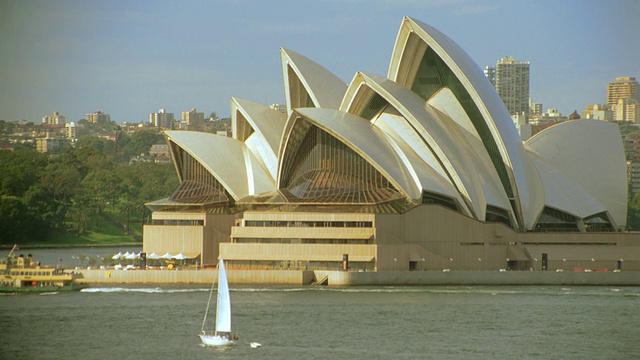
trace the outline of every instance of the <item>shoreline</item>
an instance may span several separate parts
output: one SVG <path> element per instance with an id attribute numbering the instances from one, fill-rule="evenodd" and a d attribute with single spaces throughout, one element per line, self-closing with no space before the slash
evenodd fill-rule
<path id="1" fill-rule="evenodd" d="M 640 286 L 640 272 L 633 271 L 609 272 L 582 272 L 514 271 L 503 272 L 495 271 L 458 271 L 442 272 L 432 271 L 418 272 L 400 271 L 378 272 L 356 272 L 296 270 L 226 270 L 230 285 L 297 286 L 366 286 L 473 286 L 526 285 L 603 286 Z M 117 270 L 105 269 L 87 270 L 79 269 L 74 271 L 84 275 L 79 281 L 90 285 L 141 284 L 153 285 L 170 284 L 210 284 L 217 276 L 217 269 L 185 270 Z"/>

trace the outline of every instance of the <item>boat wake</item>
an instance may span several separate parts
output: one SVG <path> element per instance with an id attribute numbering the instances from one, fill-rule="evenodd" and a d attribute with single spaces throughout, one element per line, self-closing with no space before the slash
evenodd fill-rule
<path id="1" fill-rule="evenodd" d="M 95 287 L 91 288 L 86 288 L 81 290 L 81 292 L 86 293 L 148 293 L 152 294 L 161 293 L 179 293 L 200 292 L 204 292 L 209 290 L 207 289 L 198 288 L 188 289 L 178 289 L 164 288 L 166 289 L 155 287 L 157 288 L 140 288 L 118 287 Z"/>

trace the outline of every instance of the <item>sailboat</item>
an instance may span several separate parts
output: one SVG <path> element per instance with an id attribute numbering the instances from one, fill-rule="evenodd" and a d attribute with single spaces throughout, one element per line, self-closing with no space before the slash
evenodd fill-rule
<path id="1" fill-rule="evenodd" d="M 235 345 L 238 336 L 231 335 L 231 307 L 227 277 L 223 259 L 220 257 L 219 261 L 218 272 L 217 302 L 215 328 L 213 334 L 207 333 L 205 329 L 207 319 L 208 311 L 210 307 L 215 281 L 213 281 L 202 325 L 202 333 L 199 335 L 204 345 L 209 346 L 226 346 Z"/>

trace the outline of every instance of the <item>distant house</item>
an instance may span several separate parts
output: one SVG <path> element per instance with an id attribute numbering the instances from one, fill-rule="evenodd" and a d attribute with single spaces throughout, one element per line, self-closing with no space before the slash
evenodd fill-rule
<path id="1" fill-rule="evenodd" d="M 62 147 L 69 147 L 71 143 L 69 139 L 65 138 L 59 138 L 48 137 L 44 138 L 40 138 L 36 140 L 36 150 L 41 153 L 46 153 Z"/>
<path id="2" fill-rule="evenodd" d="M 172 162 L 171 157 L 163 154 L 155 157 L 154 162 L 158 164 L 167 164 Z"/>
<path id="3" fill-rule="evenodd" d="M 168 144 L 156 144 L 152 145 L 149 151 L 149 155 L 157 157 L 160 156 L 165 156 L 170 159 L 169 147 Z"/>

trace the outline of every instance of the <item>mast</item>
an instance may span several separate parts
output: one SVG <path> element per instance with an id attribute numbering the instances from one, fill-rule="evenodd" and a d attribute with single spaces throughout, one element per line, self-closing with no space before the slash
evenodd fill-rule
<path id="1" fill-rule="evenodd" d="M 207 320 L 208 312 L 210 307 L 210 303 L 212 298 L 213 291 L 215 287 L 215 278 L 214 276 L 211 287 L 208 300 L 207 305 L 205 312 L 201 331 L 204 332 L 205 330 L 206 318 Z"/>

